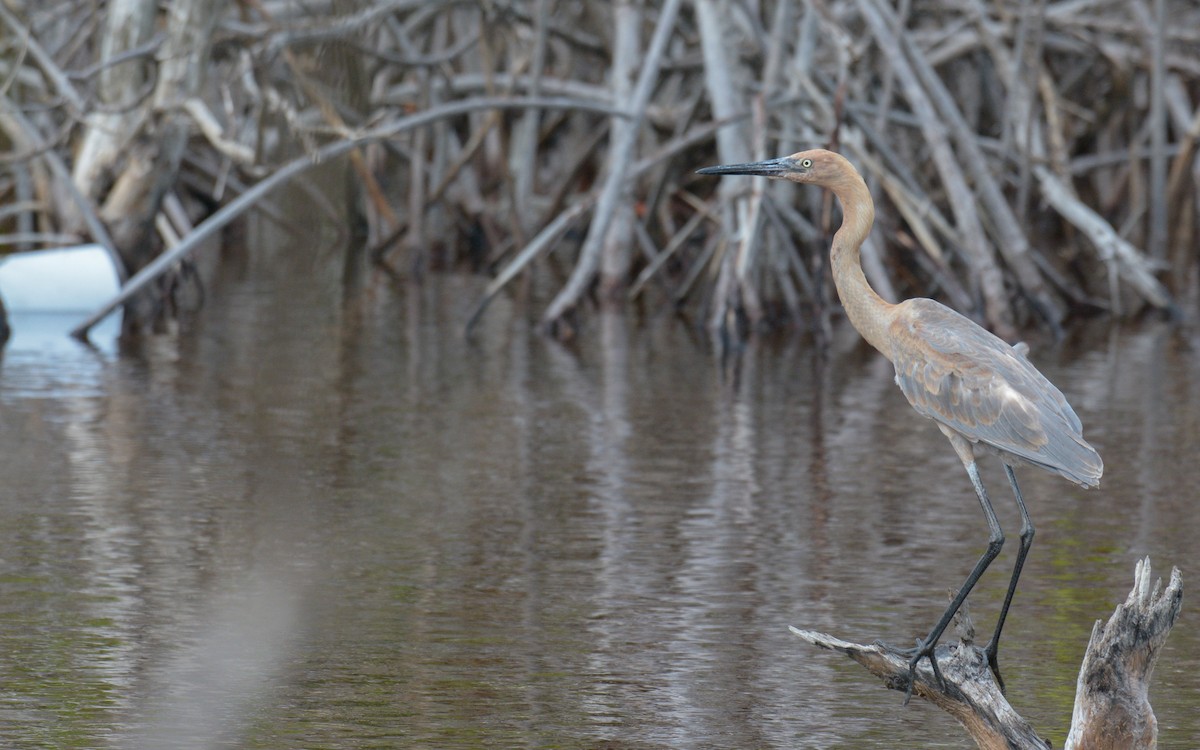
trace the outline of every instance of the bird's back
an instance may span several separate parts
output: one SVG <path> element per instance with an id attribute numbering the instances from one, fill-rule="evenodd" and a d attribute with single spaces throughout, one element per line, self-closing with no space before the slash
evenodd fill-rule
<path id="1" fill-rule="evenodd" d="M 1017 350 L 967 318 L 934 300 L 914 299 L 899 304 L 889 330 L 893 346 L 891 354 L 896 371 L 896 381 L 914 408 L 920 413 L 952 429 L 974 443 L 983 443 L 1011 457 L 1045 468 L 1083 486 L 1097 486 L 1104 467 L 1099 455 L 1083 438 L 1080 420 L 1061 392 Z"/>

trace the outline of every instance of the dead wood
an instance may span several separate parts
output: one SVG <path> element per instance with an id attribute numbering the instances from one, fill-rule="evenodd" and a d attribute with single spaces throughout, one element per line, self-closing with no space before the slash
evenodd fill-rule
<path id="1" fill-rule="evenodd" d="M 1054 332 L 1074 315 L 1168 309 L 1198 284 L 1200 113 L 1199 6 L 1190 0 L 882 3 L 876 0 L 730 2 L 698 0 L 692 4 L 534 0 L 476 4 L 434 0 L 227 3 L 223 0 L 67 0 L 0 6 L 0 24 L 11 37 L 0 53 L 6 103 L 0 122 L 10 152 L 0 159 L 0 196 L 18 209 L 0 216 L 0 234 L 28 248 L 91 239 L 106 245 L 134 271 L 194 230 L 261 181 L 290 170 L 296 157 L 322 158 L 330 144 L 354 141 L 421 112 L 448 113 L 342 153 L 354 160 L 347 225 L 361 220 L 372 257 L 396 273 L 418 277 L 428 268 L 468 267 L 492 277 L 480 305 L 550 254 L 567 273 L 542 319 L 557 326 L 597 299 L 686 307 L 729 340 L 775 324 L 817 319 L 824 328 L 835 307 L 820 276 L 837 210 L 816 194 L 782 186 L 693 178 L 697 166 L 771 157 L 819 145 L 849 152 L 873 187 L 879 227 L 863 250 L 866 274 L 890 299 L 934 295 L 1006 335 L 1031 322 Z M 173 194 L 188 219 L 167 219 L 166 197 Z M 587 102 L 546 113 L 537 100 Z M 666 154 L 643 172 L 641 154 Z M 508 100 L 502 112 L 481 102 Z"/>
<path id="2" fill-rule="evenodd" d="M 1183 591 L 1180 571 L 1174 567 L 1167 587 L 1163 590 L 1161 578 L 1152 582 L 1150 562 L 1147 558 L 1138 562 L 1133 590 L 1106 623 L 1096 622 L 1080 669 L 1071 729 L 1065 745 L 1066 750 L 1150 750 L 1157 746 L 1157 722 L 1148 699 L 1149 682 L 1160 652 L 1181 610 Z"/>
<path id="3" fill-rule="evenodd" d="M 918 119 L 941 180 L 952 195 L 965 197 L 971 195 L 969 184 L 953 152 L 944 116 L 937 111 L 930 94 L 922 84 L 912 64 L 906 56 L 899 31 L 890 23 L 883 5 L 875 0 L 859 0 L 859 8 L 877 42 L 895 70 L 909 103 Z M 1012 336 L 1015 331 L 1010 304 L 1003 287 L 1003 277 L 995 258 L 994 247 L 986 238 L 975 201 L 971 199 L 950 200 L 950 207 L 956 217 L 966 253 L 985 303 L 986 317 L 989 324 L 1006 336 Z"/>
<path id="4" fill-rule="evenodd" d="M 627 190 L 626 177 L 628 168 L 634 157 L 639 127 L 645 116 L 645 111 L 657 80 L 657 74 L 666 51 L 675 19 L 681 4 L 681 0 L 666 0 L 657 20 L 657 25 L 631 98 L 630 107 L 634 126 L 617 134 L 620 139 L 615 143 L 609 156 L 608 172 L 588 235 L 581 249 L 578 261 L 567 283 L 547 308 L 542 320 L 547 326 L 559 328 L 560 334 L 567 329 L 564 318 L 577 304 L 596 273 L 604 240 L 609 227 L 620 206 L 621 196 Z"/>
<path id="5" fill-rule="evenodd" d="M 1148 558 L 1137 561 L 1132 591 L 1105 623 L 1095 623 L 1077 681 L 1075 706 L 1065 750 L 1149 750 L 1157 744 L 1157 722 L 1147 697 L 1150 678 L 1159 653 L 1182 606 L 1182 577 L 1176 567 L 1165 590 L 1160 579 L 1152 583 L 1150 562 Z M 984 650 L 974 644 L 974 629 L 969 617 L 961 611 L 957 620 L 958 642 L 938 645 L 937 662 L 946 684 L 939 684 L 929 663 L 922 659 L 916 671 L 912 694 L 939 707 L 959 721 L 981 750 L 1045 750 L 1051 746 L 1009 703 L 990 670 Z M 879 643 L 868 645 L 851 643 L 826 634 L 792 627 L 791 631 L 810 644 L 845 654 L 882 680 L 886 686 L 903 694 L 909 687 L 909 656 Z"/>

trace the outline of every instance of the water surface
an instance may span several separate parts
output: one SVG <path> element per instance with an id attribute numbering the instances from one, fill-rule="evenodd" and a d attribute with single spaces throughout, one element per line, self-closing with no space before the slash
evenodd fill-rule
<path id="1" fill-rule="evenodd" d="M 948 716 L 884 689 L 850 661 L 799 642 L 786 626 L 824 630 L 848 639 L 905 642 L 926 631 L 985 546 L 987 530 L 960 465 L 936 427 L 913 413 L 891 380 L 890 366 L 843 329 L 825 359 L 796 339 L 759 342 L 733 362 L 721 362 L 695 332 L 671 317 L 590 316 L 586 333 L 570 348 L 542 338 L 524 306 L 499 301 L 471 341 L 460 330 L 483 285 L 475 278 L 435 277 L 419 289 L 369 277 L 347 293 L 341 252 L 262 240 L 251 259 L 226 263 L 203 309 L 178 337 L 153 337 L 134 347 L 6 356 L 0 369 L 0 676 L 0 742 L 16 747 L 407 748 L 960 748 L 970 743 Z M 1179 564 L 1190 586 L 1200 468 L 1200 366 L 1189 336 L 1161 325 L 1125 329 L 1093 327 L 1058 349 L 1034 341 L 1033 358 L 1070 398 L 1107 465 L 1101 489 L 1089 492 L 1029 468 L 1019 472 L 1039 532 L 1000 652 L 1012 702 L 1060 747 L 1070 718 L 1076 673 L 1092 624 L 1126 597 L 1137 557 L 1150 554 L 1160 574 Z M 1153 681 L 1162 748 L 1200 747 L 1200 636 L 1191 625 L 1189 598 Z M 970 601 L 981 630 L 991 628 L 1020 528 L 998 464 L 983 472 L 1012 541 Z"/>

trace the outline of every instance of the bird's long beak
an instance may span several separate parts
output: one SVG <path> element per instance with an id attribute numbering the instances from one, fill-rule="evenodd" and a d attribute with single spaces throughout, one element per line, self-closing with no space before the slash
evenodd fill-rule
<path id="1" fill-rule="evenodd" d="M 795 167 L 789 157 L 782 157 L 774 159 L 750 163 L 706 167 L 697 170 L 697 174 L 716 175 L 751 175 L 771 177 L 782 177 L 794 171 Z"/>

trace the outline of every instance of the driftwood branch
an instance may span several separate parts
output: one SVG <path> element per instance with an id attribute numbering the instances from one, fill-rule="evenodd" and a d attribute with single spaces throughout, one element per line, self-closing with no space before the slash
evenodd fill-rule
<path id="1" fill-rule="evenodd" d="M 1165 590 L 1160 579 L 1152 583 L 1149 558 L 1136 564 L 1133 589 L 1105 624 L 1097 621 L 1078 677 L 1075 706 L 1065 750 L 1149 750 L 1157 744 L 1157 722 L 1147 697 L 1149 682 L 1158 655 L 1180 611 L 1182 602 L 1182 576 L 1176 567 Z M 931 667 L 923 660 L 914 674 L 913 694 L 938 706 L 958 720 L 982 750 L 1044 750 L 1050 746 L 1010 704 L 994 678 L 983 650 L 973 643 L 974 630 L 967 615 L 959 613 L 959 642 L 938 647 L 936 657 L 946 684 L 938 684 Z M 868 645 L 851 643 L 823 633 L 792 628 L 792 632 L 811 644 L 845 654 L 878 677 L 890 688 L 904 693 L 909 681 L 909 657 L 882 643 Z"/>
<path id="2" fill-rule="evenodd" d="M 1007 701 L 993 677 L 982 649 L 974 645 L 970 638 L 963 637 L 957 644 L 940 646 L 937 651 L 939 667 L 946 682 L 945 688 L 939 686 L 927 661 L 920 662 L 915 678 L 913 694 L 931 702 L 957 719 L 983 750 L 1006 750 L 1010 748 L 1046 750 L 1049 746 Z M 909 657 L 883 644 L 864 645 L 847 642 L 825 634 L 791 628 L 794 633 L 811 644 L 845 654 L 882 680 L 889 688 L 903 692 L 908 688 Z"/>

